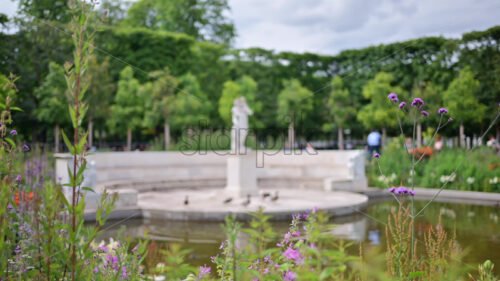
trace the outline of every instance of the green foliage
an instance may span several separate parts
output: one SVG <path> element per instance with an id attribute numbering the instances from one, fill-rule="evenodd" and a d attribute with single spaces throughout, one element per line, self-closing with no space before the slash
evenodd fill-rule
<path id="1" fill-rule="evenodd" d="M 108 119 L 108 126 L 110 130 L 116 133 L 125 133 L 127 129 L 133 130 L 138 129 L 141 125 L 143 113 L 143 100 L 139 95 L 139 81 L 133 77 L 133 71 L 131 67 L 128 66 L 124 68 L 120 74 L 120 80 L 118 83 L 117 92 L 114 101 L 115 103 L 110 107 L 112 115 L 110 119 Z"/>
<path id="2" fill-rule="evenodd" d="M 178 90 L 174 100 L 167 106 L 171 108 L 172 116 L 171 118 L 173 127 L 181 128 L 201 126 L 205 126 L 208 125 L 208 115 L 211 106 L 205 95 L 201 90 L 197 80 L 195 76 L 189 73 L 179 77 L 179 90 Z"/>
<path id="3" fill-rule="evenodd" d="M 175 97 L 175 93 L 178 86 L 178 82 L 176 78 L 172 76 L 166 67 L 163 71 L 154 71 L 148 75 L 155 80 L 148 82 L 140 86 L 140 93 L 139 95 L 144 102 L 144 113 L 143 126 L 149 129 L 153 129 L 165 122 L 169 122 L 169 118 L 173 108 L 172 104 L 173 104 Z"/>
<path id="4" fill-rule="evenodd" d="M 194 268 L 186 263 L 186 259 L 187 255 L 191 253 L 191 250 L 185 249 L 181 249 L 180 245 L 176 244 L 171 244 L 167 250 L 159 250 L 164 256 L 165 262 L 156 267 L 154 271 L 159 274 L 163 275 L 169 280 L 184 280 L 188 274 L 194 271 Z"/>
<path id="5" fill-rule="evenodd" d="M 469 68 L 465 68 L 460 71 L 458 77 L 452 81 L 443 95 L 443 100 L 444 104 L 452 113 L 455 119 L 459 120 L 461 122 L 468 122 L 479 123 L 483 118 L 486 110 L 486 106 L 481 104 L 477 101 L 476 94 L 479 89 L 480 83 L 474 77 L 474 75 Z"/>
<path id="6" fill-rule="evenodd" d="M 309 112 L 313 110 L 313 93 L 309 90 L 301 85 L 300 81 L 296 79 L 288 80 L 283 82 L 283 90 L 279 93 L 277 101 L 278 103 L 278 108 L 277 113 L 279 122 L 292 122 L 297 117 L 305 118 Z"/>
<path id="7" fill-rule="evenodd" d="M 479 277 L 477 279 L 473 277 L 469 274 L 470 279 L 473 281 L 495 281 L 499 280 L 493 274 L 494 265 L 489 259 L 482 264 L 478 266 Z"/>
<path id="8" fill-rule="evenodd" d="M 65 71 L 63 67 L 55 63 L 51 62 L 49 65 L 49 73 L 40 87 L 36 90 L 37 98 L 39 101 L 39 107 L 34 112 L 39 120 L 52 125 L 64 125 L 69 123 L 70 119 L 68 115 L 68 107 L 67 86 L 65 78 Z"/>
<path id="9" fill-rule="evenodd" d="M 445 189 L 474 191 L 495 192 L 500 192 L 500 165 L 498 165 L 498 156 L 488 148 L 484 148 L 471 151 L 460 149 L 445 149 L 439 152 L 434 153 L 431 157 L 422 161 L 419 165 L 415 167 L 415 186 L 419 187 L 438 188 L 442 186 L 445 181 L 449 180 Z M 372 161 L 367 167 L 367 176 L 369 180 L 369 185 L 386 188 L 390 186 L 407 185 L 411 185 L 411 174 L 410 172 L 411 162 L 401 145 L 402 139 L 395 139 L 391 141 L 383 152 L 383 156 L 378 160 L 384 175 L 380 175 L 376 162 Z M 468 165 L 461 165 L 454 176 L 451 175 L 462 161 Z"/>
<path id="10" fill-rule="evenodd" d="M 370 101 L 368 104 L 361 108 L 357 115 L 357 119 L 368 129 L 377 128 L 387 128 L 394 127 L 397 123 L 397 118 L 392 105 L 388 101 L 387 97 L 389 93 L 393 92 L 398 94 L 400 96 L 404 96 L 403 90 L 398 86 L 393 86 L 394 80 L 394 76 L 391 74 L 383 72 L 378 74 L 363 87 L 363 97 Z"/>
<path id="11" fill-rule="evenodd" d="M 144 26 L 153 29 L 166 30 L 178 33 L 185 33 L 199 40 L 206 40 L 226 44 L 231 42 L 235 35 L 234 27 L 231 21 L 225 17 L 224 13 L 230 9 L 227 0 L 210 0 L 206 1 L 196 0 L 172 0 L 168 1 L 154 0 L 141 0 L 132 4 L 125 19 L 124 24 L 136 27 L 140 27 Z"/>
<path id="12" fill-rule="evenodd" d="M 89 117 L 95 124 L 97 129 L 104 129 L 105 124 L 111 113 L 110 110 L 110 106 L 112 103 L 115 90 L 115 84 L 110 74 L 110 57 L 106 57 L 103 61 L 99 62 L 97 56 L 92 56 L 89 61 L 88 71 L 89 79 L 90 79 L 88 93 L 86 101 L 89 107 Z"/>
<path id="13" fill-rule="evenodd" d="M 328 116 L 328 120 L 333 123 L 325 123 L 323 127 L 325 131 L 331 131 L 334 123 L 338 127 L 344 127 L 348 124 L 348 120 L 355 114 L 355 110 L 354 106 L 352 102 L 352 97 L 348 89 L 345 88 L 342 78 L 339 76 L 333 78 L 330 84 L 331 91 L 327 101 Z"/>

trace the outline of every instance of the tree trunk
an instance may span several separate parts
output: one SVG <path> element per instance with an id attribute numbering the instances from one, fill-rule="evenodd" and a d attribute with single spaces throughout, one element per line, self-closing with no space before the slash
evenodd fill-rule
<path id="1" fill-rule="evenodd" d="M 127 151 L 131 151 L 132 143 L 132 131 L 133 130 L 129 129 L 127 131 L 127 144 L 126 149 Z"/>
<path id="2" fill-rule="evenodd" d="M 422 126 L 420 122 L 417 123 L 416 131 L 417 137 L 416 135 L 417 143 L 417 148 L 421 148 L 422 144 Z"/>
<path id="3" fill-rule="evenodd" d="M 164 135 L 165 151 L 167 151 L 168 150 L 170 142 L 170 128 L 168 123 L 166 121 L 164 124 Z"/>
<path id="4" fill-rule="evenodd" d="M 381 147 L 385 147 L 386 143 L 387 133 L 386 134 L 386 129 L 384 126 L 382 129 L 382 136 Z"/>
<path id="5" fill-rule="evenodd" d="M 343 130 L 342 126 L 339 126 L 338 129 L 338 149 L 340 150 L 344 150 L 344 145 Z"/>
<path id="6" fill-rule="evenodd" d="M 59 142 L 60 128 L 58 124 L 56 124 L 54 134 L 54 143 L 55 147 L 54 152 L 57 153 L 59 152 Z"/>
<path id="7" fill-rule="evenodd" d="M 98 130 L 99 134 L 98 139 L 98 144 L 101 149 L 103 146 L 103 130 Z"/>
<path id="8" fill-rule="evenodd" d="M 461 147 L 465 147 L 465 139 L 464 128 L 463 121 L 460 122 L 459 133 L 459 146 Z"/>
<path id="9" fill-rule="evenodd" d="M 294 127 L 294 123 L 292 120 L 289 125 L 288 132 L 288 142 L 290 150 L 291 152 L 294 148 L 295 138 Z"/>
<path id="10" fill-rule="evenodd" d="M 92 148 L 93 144 L 93 122 L 92 118 L 89 118 L 88 129 L 88 147 L 91 148 Z"/>

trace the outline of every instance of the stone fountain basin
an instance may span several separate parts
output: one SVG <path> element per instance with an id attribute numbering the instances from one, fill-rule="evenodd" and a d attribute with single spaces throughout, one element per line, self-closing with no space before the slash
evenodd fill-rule
<path id="1" fill-rule="evenodd" d="M 355 213 L 365 208 L 369 202 L 366 195 L 343 191 L 328 191 L 293 189 L 282 189 L 265 189 L 260 192 L 269 192 L 273 196 L 278 190 L 278 199 L 274 201 L 269 198 L 264 198 L 260 195 L 251 197 L 250 204 L 245 205 L 246 197 L 234 198 L 223 189 L 183 190 L 178 190 L 166 192 L 147 192 L 138 194 L 138 206 L 142 213 L 142 218 L 170 220 L 197 221 L 223 221 L 227 215 L 235 215 L 238 220 L 247 220 L 251 218 L 250 213 L 256 211 L 260 208 L 264 208 L 265 213 L 272 216 L 274 220 L 290 220 L 293 214 L 302 213 L 315 207 L 334 216 L 340 216 Z M 233 198 L 232 202 L 225 204 L 223 201 L 229 198 Z M 183 204 L 187 195 L 188 205 Z"/>

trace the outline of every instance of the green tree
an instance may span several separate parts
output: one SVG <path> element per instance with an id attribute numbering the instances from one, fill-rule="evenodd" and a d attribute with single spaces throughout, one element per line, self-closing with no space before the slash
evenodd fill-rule
<path id="1" fill-rule="evenodd" d="M 349 90 L 344 87 L 342 77 L 338 76 L 334 78 L 330 81 L 331 90 L 327 102 L 328 119 L 330 122 L 324 124 L 323 129 L 327 131 L 333 130 L 333 125 L 337 126 L 338 132 L 338 146 L 340 150 L 344 150 L 343 134 L 343 130 L 348 124 L 349 119 L 355 114 L 355 110 L 352 104 L 352 98 L 349 92 Z"/>
<path id="2" fill-rule="evenodd" d="M 302 86 L 299 80 L 295 79 L 285 80 L 283 83 L 284 89 L 278 94 L 278 110 L 277 110 L 279 121 L 288 123 L 288 140 L 291 149 L 292 148 L 295 140 L 294 125 L 297 121 L 297 117 L 305 118 L 309 112 L 313 109 L 313 93 L 308 89 Z"/>
<path id="3" fill-rule="evenodd" d="M 423 120 L 433 120 L 435 125 L 439 121 L 437 113 L 440 107 L 442 107 L 442 98 L 441 93 L 443 92 L 441 87 L 429 81 L 422 81 L 415 84 L 412 90 L 413 96 L 422 98 L 425 102 L 426 109 L 431 115 L 427 118 Z M 417 119 L 416 136 L 417 147 L 421 148 L 422 142 L 422 119 Z"/>
<path id="4" fill-rule="evenodd" d="M 382 128 L 382 144 L 384 145 L 387 134 L 386 132 L 388 127 L 394 127 L 397 123 L 397 117 L 393 107 L 395 106 L 389 102 L 387 97 L 389 93 L 394 92 L 403 97 L 403 90 L 398 86 L 393 86 L 394 78 L 392 74 L 384 72 L 379 72 L 373 79 L 369 80 L 363 88 L 363 96 L 370 101 L 369 103 L 361 108 L 357 115 L 357 119 L 362 122 L 365 127 L 369 129 L 377 128 Z"/>
<path id="5" fill-rule="evenodd" d="M 134 3 L 129 10 L 125 20 L 125 24 L 137 27 L 147 27 L 153 29 L 166 30 L 174 32 L 187 34 L 199 40 L 205 40 L 220 43 L 229 44 L 233 39 L 235 35 L 234 24 L 224 15 L 230 8 L 226 0 L 171 0 L 167 1 L 161 0 L 141 0 Z"/>
<path id="6" fill-rule="evenodd" d="M 170 119 L 173 107 L 172 107 L 175 97 L 175 93 L 178 85 L 178 81 L 175 77 L 171 75 L 168 68 L 164 68 L 166 69 L 152 72 L 148 75 L 154 80 L 141 86 L 141 95 L 144 99 L 145 105 L 145 110 L 143 123 L 146 128 L 153 129 L 157 128 L 161 124 L 163 124 L 164 134 L 164 140 L 165 150 L 168 150 L 170 143 Z"/>
<path id="7" fill-rule="evenodd" d="M 59 152 L 59 144 L 60 126 L 68 124 L 70 122 L 68 117 L 69 115 L 68 111 L 67 84 L 65 78 L 65 71 L 63 67 L 53 62 L 49 63 L 49 73 L 44 80 L 39 88 L 36 89 L 36 96 L 39 101 L 39 106 L 34 111 L 35 116 L 42 122 L 49 124 L 55 128 L 54 133 L 54 138 L 55 152 Z"/>
<path id="8" fill-rule="evenodd" d="M 465 137 L 464 132 L 464 122 L 480 123 L 484 117 L 486 110 L 486 106 L 478 102 L 476 97 L 480 84 L 475 78 L 469 67 L 466 67 L 460 71 L 458 75 L 450 84 L 444 93 L 443 98 L 444 105 L 449 109 L 450 113 L 459 123 L 459 127 L 460 145 L 464 146 L 464 141 Z"/>
<path id="9" fill-rule="evenodd" d="M 89 60 L 88 67 L 89 87 L 87 91 L 86 101 L 89 106 L 88 109 L 88 146 L 93 147 L 93 133 L 95 128 L 99 133 L 99 139 L 102 140 L 103 134 L 105 129 L 105 124 L 110 114 L 110 107 L 115 89 L 115 84 L 110 74 L 110 64 L 109 57 L 107 57 L 100 63 L 95 55 Z M 93 127 L 95 123 L 96 128 Z"/>
<path id="10" fill-rule="evenodd" d="M 195 76 L 189 73 L 187 73 L 179 78 L 179 88 L 176 94 L 175 98 L 170 106 L 172 114 L 172 125 L 178 128 L 187 128 L 189 130 L 203 122 L 207 124 L 210 105 L 205 95 L 201 90 L 200 86 Z"/>
<path id="11" fill-rule="evenodd" d="M 219 100 L 219 104 L 218 108 L 219 114 L 222 120 L 227 124 L 231 124 L 232 109 L 234 102 L 234 100 L 240 97 L 245 97 L 248 105 L 251 108 L 255 115 L 259 113 L 262 108 L 262 104 L 258 101 L 256 97 L 258 89 L 258 85 L 252 77 L 248 76 L 242 76 L 239 80 L 235 81 L 226 81 L 224 84 L 222 94 Z M 258 119 L 254 117 L 250 117 L 250 121 L 254 126 L 259 127 L 263 124 L 258 123 Z"/>
<path id="12" fill-rule="evenodd" d="M 114 99 L 114 103 L 111 107 L 111 118 L 108 119 L 108 126 L 112 132 L 121 135 L 125 130 L 127 133 L 127 144 L 126 149 L 130 152 L 132 145 L 132 132 L 141 127 L 143 116 L 143 100 L 139 94 L 139 89 L 140 85 L 138 80 L 133 77 L 133 70 L 129 65 L 120 72 L 120 79 L 118 82 L 117 92 Z"/>
<path id="13" fill-rule="evenodd" d="M 70 10 L 68 5 L 68 1 L 64 0 L 19 0 L 18 8 L 20 13 L 30 20 L 34 19 L 51 21 L 64 22 L 64 23 L 68 22 L 71 18 Z"/>

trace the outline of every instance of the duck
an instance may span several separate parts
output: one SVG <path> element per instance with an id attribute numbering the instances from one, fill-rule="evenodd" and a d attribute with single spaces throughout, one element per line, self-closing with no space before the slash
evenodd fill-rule
<path id="1" fill-rule="evenodd" d="M 232 202 L 233 198 L 231 197 L 228 198 L 223 201 L 224 204 L 228 204 L 228 203 Z"/>
<path id="2" fill-rule="evenodd" d="M 250 194 L 247 194 L 247 199 L 244 203 L 243 201 L 243 206 L 245 206 L 245 207 L 249 205 L 251 202 L 250 198 Z"/>
<path id="3" fill-rule="evenodd" d="M 279 198 L 278 192 L 277 190 L 275 194 L 271 199 L 271 201 L 277 201 Z"/>
<path id="4" fill-rule="evenodd" d="M 186 196 L 184 201 L 184 205 L 188 205 L 189 203 L 189 199 L 187 195 Z"/>
<path id="5" fill-rule="evenodd" d="M 266 198 L 271 196 L 271 193 L 269 192 L 265 192 L 262 194 L 262 198 L 265 199 L 266 199 Z"/>

